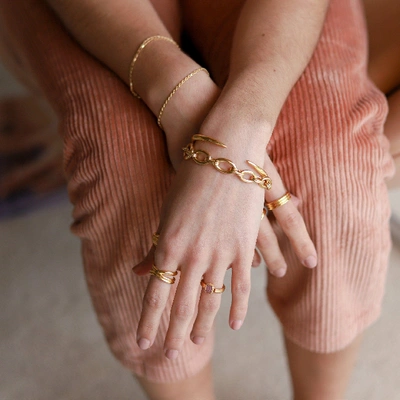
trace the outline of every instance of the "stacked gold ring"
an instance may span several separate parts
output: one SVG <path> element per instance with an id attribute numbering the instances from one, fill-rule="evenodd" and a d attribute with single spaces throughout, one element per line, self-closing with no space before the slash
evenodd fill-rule
<path id="1" fill-rule="evenodd" d="M 162 271 L 160 270 L 153 264 L 151 269 L 149 273 L 164 282 L 170 284 L 174 284 L 175 282 L 175 276 L 177 275 L 177 271 Z"/>
<path id="2" fill-rule="evenodd" d="M 273 210 L 285 204 L 291 199 L 291 195 L 290 192 L 287 192 L 286 194 L 276 200 L 275 200 L 271 202 L 265 203 L 265 207 L 269 210 Z"/>

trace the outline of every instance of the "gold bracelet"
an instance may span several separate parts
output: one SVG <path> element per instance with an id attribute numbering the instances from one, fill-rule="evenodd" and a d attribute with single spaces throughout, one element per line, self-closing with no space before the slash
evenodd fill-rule
<path id="1" fill-rule="evenodd" d="M 129 72 L 129 84 L 131 93 L 136 97 L 140 99 L 140 97 L 134 90 L 133 85 L 133 81 L 132 77 L 133 71 L 134 66 L 140 54 L 145 47 L 151 42 L 157 40 L 164 40 L 174 44 L 179 48 L 179 45 L 172 39 L 171 38 L 159 35 L 155 35 L 148 38 L 143 41 L 137 50 L 131 62 Z"/>
<path id="2" fill-rule="evenodd" d="M 250 183 L 256 183 L 262 188 L 268 190 L 272 189 L 272 181 L 265 170 L 248 160 L 247 163 L 261 176 L 257 176 L 252 170 L 239 170 L 231 160 L 224 158 L 213 158 L 205 151 L 200 149 L 196 151 L 194 147 L 196 141 L 204 141 L 226 148 L 227 146 L 220 142 L 210 137 L 200 134 L 192 135 L 192 142 L 183 148 L 184 155 L 184 159 L 187 160 L 191 159 L 198 164 L 201 165 L 211 164 L 218 172 L 225 174 L 236 174 L 243 182 Z M 226 167 L 222 167 L 225 163 Z"/>
<path id="3" fill-rule="evenodd" d="M 200 67 L 190 73 L 183 78 L 174 88 L 168 96 L 164 102 L 160 110 L 157 120 L 158 125 L 162 130 L 163 128 L 161 123 L 161 119 L 164 111 L 169 101 L 181 86 L 191 78 L 199 72 L 202 71 L 206 72 L 209 77 L 209 73 L 206 68 Z"/>

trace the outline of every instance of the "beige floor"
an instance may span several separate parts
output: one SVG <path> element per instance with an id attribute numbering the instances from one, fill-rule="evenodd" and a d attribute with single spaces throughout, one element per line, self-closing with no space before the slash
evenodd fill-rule
<path id="1" fill-rule="evenodd" d="M 78 240 L 68 232 L 71 208 L 66 200 L 59 204 L 23 217 L 0 222 L 0 305 L 0 400 L 145 400 L 133 378 L 109 354 L 94 316 L 86 290 L 81 264 Z M 214 364 L 218 395 L 220 400 L 289 400 L 289 386 L 278 325 L 264 299 L 264 268 L 253 270 L 253 285 L 249 316 L 241 332 L 232 332 L 226 324 L 230 296 L 224 296 L 224 302 L 217 321 L 217 347 Z M 382 318 L 368 330 L 348 395 L 350 400 L 400 400 L 399 380 L 400 376 L 400 293 L 400 251 L 395 247 L 392 254 Z"/>
<path id="2" fill-rule="evenodd" d="M 24 216 L 0 222 L 0 400 L 145 400 L 144 396 L 128 371 L 124 370 L 111 356 L 106 346 L 90 304 L 82 271 L 78 240 L 70 234 L 68 228 L 71 221 L 71 207 L 66 199 L 57 204 Z M 219 400 L 290 400 L 288 376 L 286 370 L 278 324 L 264 300 L 264 268 L 253 270 L 253 284 L 249 315 L 242 330 L 233 333 L 227 326 L 229 296 L 223 296 L 223 304 L 217 320 L 217 344 L 214 363 L 217 392 Z M 400 251 L 398 246 L 392 250 L 387 288 L 382 316 L 367 332 L 347 398 L 351 400 L 400 400 Z M 392 203 L 398 208 L 400 201 L 400 191 L 392 194 Z M 0 85 L 8 85 L 8 80 L 1 74 Z"/>

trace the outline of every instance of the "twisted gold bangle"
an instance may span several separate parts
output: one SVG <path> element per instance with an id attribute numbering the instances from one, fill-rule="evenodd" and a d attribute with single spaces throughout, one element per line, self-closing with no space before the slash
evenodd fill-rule
<path id="1" fill-rule="evenodd" d="M 131 93 L 136 97 L 140 99 L 140 96 L 134 91 L 133 84 L 133 79 L 132 77 L 133 73 L 133 69 L 136 62 L 143 49 L 151 42 L 157 40 L 164 40 L 174 44 L 179 48 L 179 45 L 172 39 L 171 38 L 159 35 L 155 35 L 148 38 L 143 41 L 137 50 L 131 62 L 129 72 L 129 84 Z"/>
<path id="2" fill-rule="evenodd" d="M 268 190 L 272 189 L 272 181 L 264 169 L 260 167 L 247 159 L 247 163 L 260 175 L 258 177 L 252 170 L 239 170 L 231 160 L 224 158 L 214 158 L 207 152 L 200 149 L 196 151 L 194 147 L 196 141 L 204 141 L 226 148 L 226 145 L 210 137 L 200 134 L 192 135 L 192 142 L 183 148 L 184 158 L 186 160 L 192 159 L 197 164 L 202 165 L 211 164 L 218 172 L 225 174 L 234 174 L 240 178 L 243 182 L 250 183 L 256 183 L 262 188 Z"/>
<path id="3" fill-rule="evenodd" d="M 159 112 L 159 114 L 157 120 L 158 125 L 162 130 L 163 128 L 161 123 L 161 119 L 164 111 L 168 103 L 173 96 L 182 85 L 199 72 L 202 71 L 206 72 L 209 77 L 209 73 L 206 68 L 200 67 L 193 71 L 187 75 L 175 86 L 166 99 L 163 104 Z"/>

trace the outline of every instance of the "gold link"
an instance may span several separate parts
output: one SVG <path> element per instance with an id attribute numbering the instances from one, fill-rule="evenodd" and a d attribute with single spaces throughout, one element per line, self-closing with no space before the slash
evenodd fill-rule
<path id="1" fill-rule="evenodd" d="M 193 160 L 198 164 L 203 165 L 210 163 L 211 159 L 211 156 L 206 152 L 202 150 L 198 150 L 194 152 L 192 156 Z M 201 156 L 203 157 L 199 157 L 199 155 Z"/>
<path id="2" fill-rule="evenodd" d="M 220 172 L 226 174 L 230 174 L 234 173 L 238 170 L 236 166 L 231 160 L 224 158 L 216 158 L 218 159 L 213 159 L 212 165 Z M 224 169 L 224 168 L 220 166 L 225 164 L 227 164 L 230 166 L 228 170 L 228 168 Z"/>
<path id="3" fill-rule="evenodd" d="M 250 183 L 254 182 L 257 183 L 257 178 L 253 171 L 247 170 L 242 170 L 238 175 L 239 177 L 243 182 Z M 250 177 L 246 178 L 246 176 L 247 175 Z"/>
<path id="4" fill-rule="evenodd" d="M 252 170 L 239 170 L 231 160 L 224 158 L 218 158 L 214 159 L 209 153 L 201 149 L 195 150 L 194 148 L 196 141 L 202 141 L 207 142 L 226 148 L 226 145 L 208 136 L 198 134 L 192 136 L 192 142 L 182 149 L 183 151 L 183 156 L 185 160 L 193 159 L 193 161 L 200 165 L 210 164 L 219 172 L 225 174 L 236 174 L 243 182 L 250 183 L 257 183 L 262 189 L 270 190 L 272 186 L 272 181 L 264 169 L 260 167 L 247 159 L 247 163 L 261 176 L 257 176 Z M 223 168 L 225 164 L 229 165 L 229 168 Z"/>

